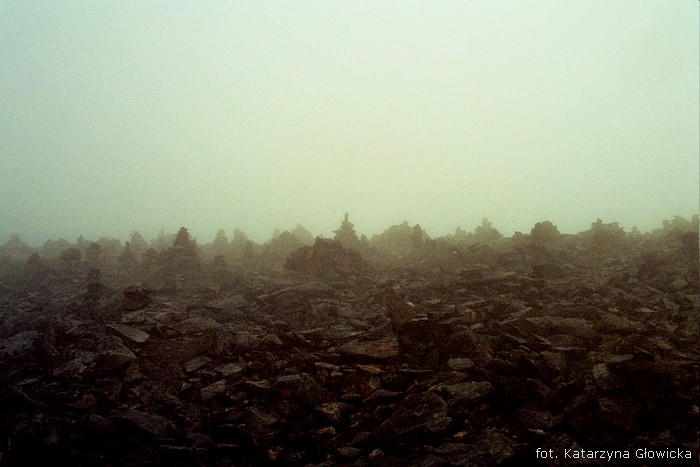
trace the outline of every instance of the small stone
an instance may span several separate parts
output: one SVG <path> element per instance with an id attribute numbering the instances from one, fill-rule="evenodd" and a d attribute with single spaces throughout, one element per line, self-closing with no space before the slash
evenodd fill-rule
<path id="1" fill-rule="evenodd" d="M 119 369 L 123 369 L 133 362 L 138 360 L 135 354 L 127 348 L 122 346 L 117 348 L 108 349 L 103 351 L 99 354 L 99 361 L 101 364 L 110 368 Z"/>
<path id="2" fill-rule="evenodd" d="M 226 389 L 226 381 L 222 379 L 212 384 L 201 389 L 200 394 L 202 401 L 208 401 L 224 393 Z"/>
<path id="3" fill-rule="evenodd" d="M 671 287 L 676 290 L 681 290 L 687 287 L 689 283 L 685 280 L 681 278 L 680 278 L 678 279 L 677 279 L 671 283 Z"/>
<path id="4" fill-rule="evenodd" d="M 326 419 L 332 423 L 339 424 L 352 407 L 348 404 L 340 402 L 329 402 L 318 405 L 315 409 L 318 413 L 322 414 Z"/>
<path id="5" fill-rule="evenodd" d="M 90 394 L 86 394 L 78 401 L 74 405 L 75 408 L 80 409 L 91 409 L 97 406 L 97 400 L 94 395 Z"/>
<path id="6" fill-rule="evenodd" d="M 316 362 L 315 361 L 314 366 L 318 368 L 328 370 L 333 372 L 337 372 L 341 369 L 339 366 L 335 365 L 325 362 Z"/>
<path id="7" fill-rule="evenodd" d="M 267 394 L 270 390 L 271 386 L 268 380 L 255 381 L 249 380 L 244 383 L 247 390 L 254 394 L 259 395 L 263 395 Z"/>
<path id="8" fill-rule="evenodd" d="M 474 362 L 468 358 L 452 358 L 447 361 L 447 366 L 451 369 L 457 371 L 465 371 L 474 368 Z"/>
<path id="9" fill-rule="evenodd" d="M 346 446 L 348 447 L 341 447 L 337 449 L 338 453 L 345 457 L 350 458 L 355 458 L 361 455 L 363 451 L 362 450 L 362 449 Z"/>
<path id="10" fill-rule="evenodd" d="M 282 346 L 283 344 L 282 340 L 276 335 L 274 334 L 267 334 L 261 339 L 261 343 L 264 345 L 271 346 Z"/>
<path id="11" fill-rule="evenodd" d="M 278 420 L 275 416 L 255 407 L 248 407 L 245 412 L 247 420 L 253 425 L 260 427 L 271 426 L 278 422 Z"/>
<path id="12" fill-rule="evenodd" d="M 236 375 L 242 373 L 243 369 L 242 365 L 235 363 L 229 363 L 215 369 L 223 376 L 227 377 Z"/>
<path id="13" fill-rule="evenodd" d="M 211 362 L 210 358 L 205 356 L 201 356 L 192 359 L 185 363 L 184 367 L 187 373 L 190 373 L 203 368 Z"/>
<path id="14" fill-rule="evenodd" d="M 336 432 L 336 431 L 335 427 L 331 426 L 327 426 L 327 427 L 322 428 L 317 431 L 317 434 L 321 436 L 335 436 Z"/>

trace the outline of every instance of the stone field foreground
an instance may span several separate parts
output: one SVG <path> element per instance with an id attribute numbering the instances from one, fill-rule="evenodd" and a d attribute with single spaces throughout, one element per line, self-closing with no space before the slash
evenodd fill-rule
<path id="1" fill-rule="evenodd" d="M 693 461 L 674 461 L 673 465 L 694 465 L 698 458 L 698 256 L 669 239 L 600 251 L 574 242 L 547 251 L 491 247 L 451 251 L 428 245 L 398 259 L 364 257 L 324 241 L 291 255 L 286 268 L 236 264 L 158 260 L 130 268 L 71 261 L 25 265 L 3 275 L 0 285 L 0 465 L 73 465 L 77 466 L 196 465 L 235 466 L 282 465 L 372 466 L 613 465 L 602 460 L 536 459 L 535 450 L 595 450 L 678 449 L 692 452 Z"/>

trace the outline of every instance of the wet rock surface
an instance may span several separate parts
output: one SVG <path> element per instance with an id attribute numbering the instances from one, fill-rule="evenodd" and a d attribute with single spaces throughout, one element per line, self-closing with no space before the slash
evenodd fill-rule
<path id="1" fill-rule="evenodd" d="M 698 260 L 661 245 L 601 253 L 576 245 L 549 252 L 546 262 L 533 253 L 477 248 L 456 256 L 429 245 L 393 262 L 365 259 L 322 239 L 290 256 L 287 270 L 257 271 L 218 265 L 237 280 L 223 285 L 199 266 L 180 261 L 171 271 L 147 269 L 127 274 L 117 268 L 103 268 L 99 278 L 84 284 L 88 266 L 73 264 L 51 273 L 24 268 L 0 281 L 0 393 L 0 465 L 160 465 L 354 465 L 358 466 L 569 465 L 575 461 L 563 459 L 563 449 L 654 449 L 679 449 L 692 452 L 693 462 L 676 461 L 673 465 L 691 465 L 698 459 Z M 559 460 L 536 458 L 536 449 L 559 450 Z M 606 460 L 578 460 L 576 465 L 606 465 Z"/>

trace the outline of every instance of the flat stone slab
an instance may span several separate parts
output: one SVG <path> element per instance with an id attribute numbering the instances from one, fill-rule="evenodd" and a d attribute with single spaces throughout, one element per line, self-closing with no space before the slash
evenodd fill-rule
<path id="1" fill-rule="evenodd" d="M 193 334 L 221 328 L 221 325 L 214 319 L 206 317 L 195 317 L 193 318 L 187 319 L 178 323 L 173 326 L 174 329 L 181 334 Z"/>
<path id="2" fill-rule="evenodd" d="M 138 343 L 144 343 L 150 338 L 149 334 L 139 329 L 130 326 L 118 324 L 111 324 L 106 326 L 120 337 L 124 337 L 133 342 Z"/>
<path id="3" fill-rule="evenodd" d="M 388 336 L 380 339 L 368 341 L 363 341 L 357 340 L 349 342 L 338 349 L 340 354 L 356 362 L 363 363 L 387 363 L 399 361 L 399 344 L 396 336 Z"/>
<path id="4" fill-rule="evenodd" d="M 185 372 L 189 373 L 193 372 L 202 368 L 209 364 L 212 360 L 206 356 L 202 356 L 191 359 L 184 364 Z"/>

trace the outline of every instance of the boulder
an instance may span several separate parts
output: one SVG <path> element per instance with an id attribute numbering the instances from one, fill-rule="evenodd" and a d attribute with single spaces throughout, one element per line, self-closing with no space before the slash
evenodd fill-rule
<path id="1" fill-rule="evenodd" d="M 150 296 L 152 292 L 150 289 L 137 286 L 129 286 L 123 290 L 122 307 L 125 310 L 132 311 L 144 308 L 150 305 L 152 301 Z"/>

